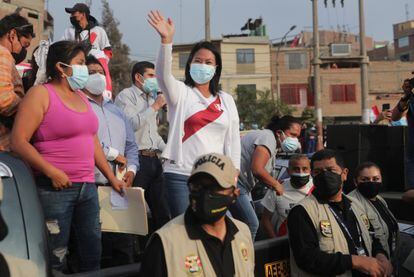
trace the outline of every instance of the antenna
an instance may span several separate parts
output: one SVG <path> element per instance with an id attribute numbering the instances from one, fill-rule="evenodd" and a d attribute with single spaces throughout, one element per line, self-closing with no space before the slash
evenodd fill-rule
<path id="1" fill-rule="evenodd" d="M 409 21 L 410 20 L 409 9 L 409 5 L 407 2 L 405 5 L 405 9 L 406 21 Z"/>
<path id="2" fill-rule="evenodd" d="M 180 41 L 182 44 L 183 40 L 183 7 L 182 0 L 180 0 L 179 5 L 180 23 L 179 21 L 180 27 Z"/>

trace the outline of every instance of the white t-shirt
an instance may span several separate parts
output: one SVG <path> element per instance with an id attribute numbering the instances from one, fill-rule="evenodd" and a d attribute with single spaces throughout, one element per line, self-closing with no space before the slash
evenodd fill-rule
<path id="1" fill-rule="evenodd" d="M 186 100 L 184 130 L 183 147 L 182 145 L 183 157 L 183 165 L 177 166 L 173 161 L 167 160 L 164 165 L 164 171 L 167 172 L 185 175 L 190 175 L 195 159 L 195 158 L 212 152 L 224 154 L 224 143 L 226 133 L 229 126 L 229 119 L 228 112 L 220 101 L 219 96 L 212 96 L 205 98 L 195 87 Z M 221 111 L 221 115 L 218 113 Z M 200 126 L 200 120 L 202 122 Z"/>
<path id="2" fill-rule="evenodd" d="M 306 185 L 299 189 L 295 189 L 290 183 L 290 179 L 286 179 L 283 183 L 284 191 L 283 195 L 277 195 L 274 190 L 268 190 L 261 202 L 264 207 L 273 214 L 272 221 L 276 227 L 275 229 L 278 236 L 282 236 L 287 234 L 287 218 L 288 214 L 293 207 L 299 202 L 304 199 L 307 195 L 311 193 L 313 189 L 313 182 L 311 178 Z"/>
<path id="3" fill-rule="evenodd" d="M 230 157 L 236 168 L 240 170 L 240 143 L 239 118 L 234 99 L 230 94 L 222 91 L 218 92 L 217 96 L 204 97 L 196 87 L 187 86 L 184 82 L 178 81 L 172 74 L 172 44 L 162 44 L 158 55 L 155 69 L 159 86 L 166 99 L 168 110 L 168 118 L 170 125 L 168 141 L 162 155 L 166 160 L 164 164 L 164 171 L 167 172 L 189 176 L 191 172 L 195 160 L 202 155 L 214 152 L 226 155 Z"/>
<path id="4" fill-rule="evenodd" d="M 92 45 L 92 49 L 99 50 L 103 50 L 108 47 L 111 47 L 108 37 L 105 30 L 102 27 L 98 26 L 94 26 L 90 31 L 88 30 L 84 30 L 80 33 L 80 37 L 82 41 L 83 41 L 89 38 L 89 33 L 90 33 L 90 41 Z M 71 27 L 68 27 L 65 31 L 62 40 L 76 40 L 75 35 L 75 28 Z"/>

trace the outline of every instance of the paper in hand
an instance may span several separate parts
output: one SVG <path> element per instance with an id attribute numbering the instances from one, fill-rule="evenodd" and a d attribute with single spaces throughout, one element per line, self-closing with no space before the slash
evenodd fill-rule
<path id="1" fill-rule="evenodd" d="M 125 194 L 122 196 L 116 191 L 113 189 L 111 189 L 110 200 L 112 209 L 115 210 L 127 210 L 128 208 L 128 201 L 127 194 Z"/>

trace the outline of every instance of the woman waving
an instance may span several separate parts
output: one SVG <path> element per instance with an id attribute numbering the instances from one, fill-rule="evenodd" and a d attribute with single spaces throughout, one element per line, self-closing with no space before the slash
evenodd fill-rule
<path id="1" fill-rule="evenodd" d="M 186 64 L 184 82 L 176 80 L 172 74 L 172 44 L 175 28 L 171 19 L 166 19 L 157 11 L 152 11 L 148 16 L 148 21 L 159 34 L 161 38 L 161 46 L 156 65 L 156 72 L 159 85 L 164 94 L 167 101 L 169 122 L 170 126 L 167 146 L 162 155 L 166 160 L 164 167 L 168 198 L 171 211 L 173 217 L 183 213 L 189 204 L 187 181 L 196 158 L 202 155 L 213 152 L 226 155 L 231 158 L 237 169 L 240 169 L 240 148 L 239 117 L 235 103 L 231 95 L 218 89 L 222 67 L 221 55 L 212 43 L 204 41 L 198 43 L 193 47 Z"/>

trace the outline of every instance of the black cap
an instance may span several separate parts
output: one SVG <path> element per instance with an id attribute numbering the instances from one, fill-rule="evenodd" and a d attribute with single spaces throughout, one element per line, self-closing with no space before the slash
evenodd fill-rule
<path id="1" fill-rule="evenodd" d="M 88 15 L 90 14 L 90 12 L 89 8 L 86 4 L 82 3 L 77 3 L 71 8 L 65 8 L 65 11 L 70 14 L 77 11 L 80 12 L 84 13 Z"/>

